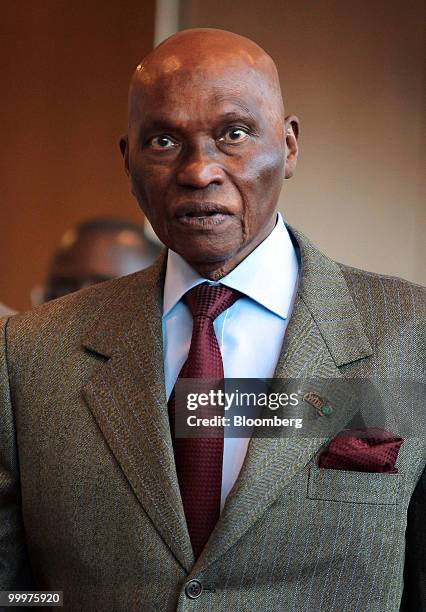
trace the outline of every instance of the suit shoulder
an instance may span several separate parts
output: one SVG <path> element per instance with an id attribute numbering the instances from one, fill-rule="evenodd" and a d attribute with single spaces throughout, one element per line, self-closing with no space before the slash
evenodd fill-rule
<path id="1" fill-rule="evenodd" d="M 426 306 L 426 287 L 399 277 L 370 272 L 352 267 L 344 264 L 338 263 L 350 291 L 355 295 L 360 291 L 367 289 L 370 299 L 381 299 L 399 303 L 402 307 L 405 301 L 412 302 L 419 307 L 417 314 L 421 313 L 425 314 Z"/>
<path id="2" fill-rule="evenodd" d="M 337 262 L 337 264 L 340 268 L 344 276 L 347 277 L 351 276 L 353 277 L 364 278 L 373 282 L 375 281 L 381 284 L 385 284 L 398 285 L 402 290 L 406 289 L 410 291 L 419 291 L 420 294 L 426 294 L 426 287 L 412 281 L 409 281 L 400 277 L 368 271 Z"/>
<path id="3" fill-rule="evenodd" d="M 399 278 L 365 271 L 342 264 L 338 264 L 342 273 L 364 326 L 371 340 L 379 336 L 387 339 L 394 337 L 415 345 L 421 350 L 425 350 L 426 344 L 426 288 L 418 284 Z"/>
<path id="4" fill-rule="evenodd" d="M 146 286 L 150 279 L 147 269 L 143 271 L 101 283 L 46 303 L 26 312 L 20 313 L 7 320 L 8 336 L 18 343 L 20 339 L 27 344 L 40 341 L 48 342 L 49 338 L 57 340 L 61 338 L 66 342 L 74 336 L 79 336 L 92 326 L 107 313 L 119 308 L 120 313 L 138 300 L 143 300 L 141 287 Z"/>

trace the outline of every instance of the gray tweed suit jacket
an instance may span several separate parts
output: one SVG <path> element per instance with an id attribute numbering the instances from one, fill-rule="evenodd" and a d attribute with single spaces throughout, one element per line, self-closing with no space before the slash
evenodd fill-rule
<path id="1" fill-rule="evenodd" d="M 393 612 L 400 610 L 406 567 L 405 609 L 414 610 L 423 595 L 419 585 L 424 577 L 424 558 L 416 547 L 423 525 L 420 481 L 426 462 L 425 440 L 422 434 L 406 436 L 397 460 L 398 475 L 318 469 L 317 456 L 335 432 L 332 427 L 323 437 L 253 438 L 240 474 L 205 550 L 194 563 L 176 476 L 164 386 L 161 322 L 165 256 L 148 270 L 101 284 L 1 322 L 0 385 L 0 589 L 63 589 L 65 611 L 178 611 Z M 276 377 L 365 378 L 424 381 L 425 289 L 398 279 L 372 274 L 337 264 L 318 251 L 301 233 L 291 230 L 301 252 L 301 281 L 276 372 Z M 403 400 L 392 402 L 389 417 L 398 435 L 398 411 L 409 412 L 415 420 L 424 406 L 405 405 Z M 204 589 L 197 599 L 189 599 L 184 588 L 190 579 L 199 579 Z M 333 410 L 338 417 L 345 412 L 344 401 Z"/>

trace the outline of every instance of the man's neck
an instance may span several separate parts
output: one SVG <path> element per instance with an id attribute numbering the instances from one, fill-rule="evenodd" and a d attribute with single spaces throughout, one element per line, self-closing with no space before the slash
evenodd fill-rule
<path id="1" fill-rule="evenodd" d="M 271 234 L 277 222 L 278 216 L 276 213 L 271 219 L 267 226 L 247 244 L 225 261 L 201 263 L 187 262 L 200 276 L 209 280 L 218 281 L 229 273 L 235 268 Z"/>

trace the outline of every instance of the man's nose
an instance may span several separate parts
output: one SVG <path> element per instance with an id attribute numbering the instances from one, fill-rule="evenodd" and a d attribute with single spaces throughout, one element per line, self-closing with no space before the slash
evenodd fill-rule
<path id="1" fill-rule="evenodd" d="M 222 169 L 215 158 L 215 155 L 210 148 L 195 147 L 183 160 L 177 173 L 177 181 L 179 185 L 201 189 L 207 187 L 212 184 L 223 184 L 224 174 Z"/>

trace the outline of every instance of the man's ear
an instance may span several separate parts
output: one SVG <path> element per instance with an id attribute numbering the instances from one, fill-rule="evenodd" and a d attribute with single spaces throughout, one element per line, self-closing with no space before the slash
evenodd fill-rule
<path id="1" fill-rule="evenodd" d="M 300 128 L 300 123 L 298 117 L 294 115 L 290 115 L 285 118 L 285 135 L 286 149 L 285 172 L 285 179 L 288 179 L 292 177 L 295 171 L 296 167 L 299 150 L 298 145 L 298 140 Z"/>
<path id="2" fill-rule="evenodd" d="M 126 173 L 128 177 L 129 175 L 129 166 L 128 137 L 124 134 L 120 139 L 119 144 L 120 150 L 123 157 L 125 170 Z"/>

